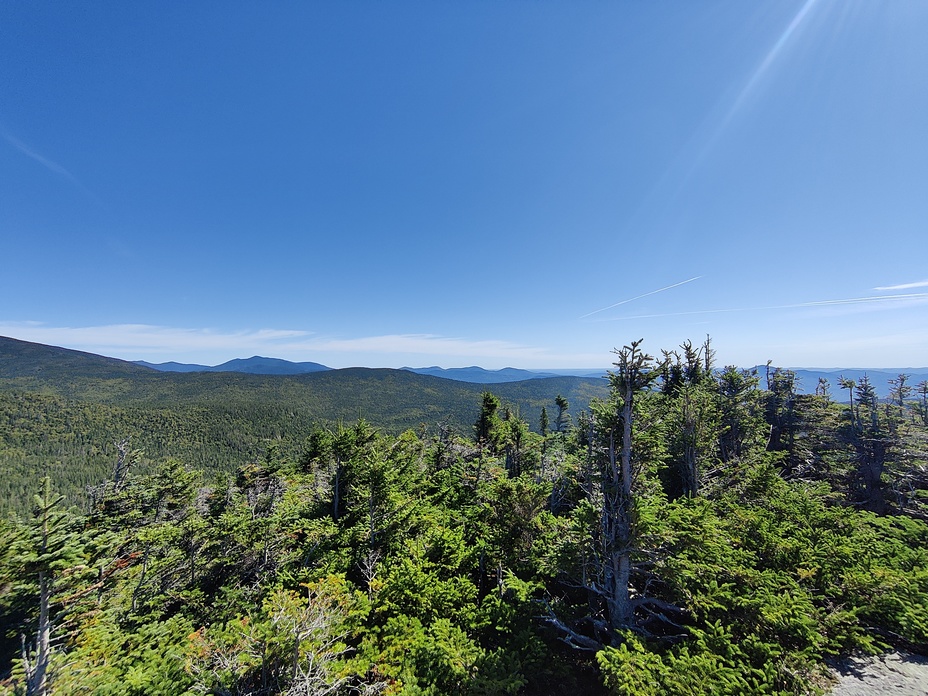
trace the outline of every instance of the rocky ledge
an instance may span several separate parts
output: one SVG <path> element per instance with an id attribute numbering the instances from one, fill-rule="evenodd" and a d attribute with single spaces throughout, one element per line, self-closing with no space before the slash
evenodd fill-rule
<path id="1" fill-rule="evenodd" d="M 893 652 L 882 655 L 850 658 L 835 666 L 835 676 L 837 684 L 831 693 L 832 696 L 926 696 L 928 692 L 928 658 L 908 653 Z"/>

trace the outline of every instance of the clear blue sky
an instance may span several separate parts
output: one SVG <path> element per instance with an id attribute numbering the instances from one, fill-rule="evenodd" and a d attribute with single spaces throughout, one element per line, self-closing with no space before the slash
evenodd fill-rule
<path id="1" fill-rule="evenodd" d="M 832 367 L 914 367 L 928 364 L 928 2 L 835 0 L 684 2 L 54 2 L 6 0 L 0 4 L 0 334 L 125 358 L 209 363 L 256 354 L 342 366 L 604 367 L 612 349 L 642 336 L 651 353 L 711 334 L 721 363 Z"/>

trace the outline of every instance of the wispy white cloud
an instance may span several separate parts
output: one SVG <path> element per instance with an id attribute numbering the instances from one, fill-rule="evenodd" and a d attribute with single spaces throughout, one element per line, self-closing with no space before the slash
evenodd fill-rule
<path id="1" fill-rule="evenodd" d="M 235 357 L 247 357 L 258 354 L 297 360 L 312 360 L 338 367 L 361 364 L 371 366 L 400 366 L 410 360 L 450 366 L 468 365 L 480 362 L 486 367 L 520 366 L 525 367 L 594 366 L 603 360 L 601 355 L 558 354 L 543 348 L 499 340 L 479 340 L 430 334 L 396 334 L 356 337 L 322 336 L 308 331 L 267 329 L 247 331 L 224 331 L 131 324 L 79 327 L 55 327 L 36 322 L 0 322 L 0 334 L 24 340 L 76 349 L 124 359 L 171 360 L 216 364 Z"/>
<path id="2" fill-rule="evenodd" d="M 600 320 L 604 321 L 614 321 L 686 316 L 710 314 L 810 308 L 831 307 L 852 307 L 865 308 L 869 311 L 882 309 L 891 310 L 903 307 L 925 304 L 928 300 L 928 293 L 910 293 L 908 294 L 832 299 L 780 305 L 726 308 L 718 308 L 677 312 L 648 314 L 625 316 Z"/>
<path id="3" fill-rule="evenodd" d="M 702 276 L 698 276 L 667 286 L 630 298 L 618 302 L 603 308 L 592 311 L 579 317 L 579 319 L 583 319 L 604 311 L 623 305 L 627 304 L 636 300 L 675 288 L 702 278 Z"/>
<path id="4" fill-rule="evenodd" d="M 928 287 L 928 280 L 924 280 L 915 282 L 889 286 L 881 286 L 872 288 L 877 291 L 895 291 L 912 289 L 924 287 Z"/>
<path id="5" fill-rule="evenodd" d="M 308 341 L 307 345 L 320 350 L 356 353 L 361 352 L 378 352 L 394 354 L 401 353 L 424 354 L 487 356 L 539 354 L 543 350 L 509 342 L 496 340 L 471 340 L 427 334 L 394 334 L 390 335 L 338 339 L 333 338 Z"/>
<path id="6" fill-rule="evenodd" d="M 207 329 L 189 329 L 138 324 L 126 324 L 80 327 L 56 327 L 37 322 L 0 322 L 0 333 L 24 340 L 71 347 L 90 347 L 111 346 L 115 348 L 149 349 L 157 353 L 168 352 L 178 348 L 188 351 L 211 350 L 226 348 L 237 349 L 269 345 L 282 339 L 306 336 L 307 332 L 263 329 L 255 331 L 219 332 Z"/>
<path id="7" fill-rule="evenodd" d="M 928 340 L 928 328 L 909 326 L 897 331 L 861 331 L 855 326 L 847 326 L 811 336 L 804 330 L 787 335 L 775 332 L 762 342 L 767 353 L 762 358 L 774 357 L 778 364 L 797 366 L 845 367 L 886 368 L 917 368 L 924 365 L 924 352 L 921 348 Z M 749 357 L 743 361 L 745 365 L 758 359 L 756 341 L 749 345 L 741 347 L 740 353 Z"/>

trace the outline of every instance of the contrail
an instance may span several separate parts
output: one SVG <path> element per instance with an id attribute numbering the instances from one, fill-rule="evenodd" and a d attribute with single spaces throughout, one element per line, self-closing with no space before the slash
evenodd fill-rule
<path id="1" fill-rule="evenodd" d="M 37 153 L 24 143 L 10 134 L 4 128 L 0 131 L 7 142 L 12 146 L 23 154 L 37 162 L 54 173 L 61 175 L 76 183 L 76 181 L 71 173 L 61 165 Z"/>
<path id="2" fill-rule="evenodd" d="M 889 286 L 874 287 L 873 290 L 880 291 L 892 291 L 910 289 L 924 287 L 928 287 L 928 280 Z"/>
<path id="3" fill-rule="evenodd" d="M 636 300 L 668 290 L 697 280 L 704 276 L 697 276 L 692 278 L 652 291 L 624 300 L 603 308 L 595 310 L 579 317 L 581 319 L 588 317 L 603 311 L 629 303 Z"/>
<path id="4" fill-rule="evenodd" d="M 786 308 L 816 306 L 838 305 L 847 304 L 860 304 L 880 302 L 889 302 L 897 300 L 905 300 L 920 299 L 928 297 L 928 293 L 910 293 L 885 296 L 875 296 L 843 299 L 815 301 L 803 303 L 795 305 L 786 305 L 773 308 Z"/>
<path id="5" fill-rule="evenodd" d="M 100 199 L 92 192 L 88 189 L 69 171 L 64 167 L 56 162 L 45 157 L 31 148 L 25 143 L 12 135 L 1 122 L 0 124 L 0 136 L 11 146 L 23 154 L 41 165 L 50 171 L 66 179 L 77 188 L 85 195 L 99 205 L 102 205 Z"/>
<path id="6" fill-rule="evenodd" d="M 928 299 L 928 293 L 911 293 L 887 296 L 875 296 L 814 301 L 792 304 L 767 306 L 708 309 L 680 312 L 627 316 L 601 320 L 606 321 L 657 318 L 739 312 L 774 310 L 817 307 L 840 306 L 863 304 L 888 304 L 895 301 L 915 301 Z"/>

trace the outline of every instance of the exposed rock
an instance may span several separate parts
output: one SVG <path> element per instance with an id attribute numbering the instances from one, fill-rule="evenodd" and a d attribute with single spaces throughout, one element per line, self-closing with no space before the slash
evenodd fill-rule
<path id="1" fill-rule="evenodd" d="M 835 676 L 838 681 L 832 692 L 832 696 L 926 696 L 928 692 L 928 658 L 908 653 L 893 652 L 884 655 L 849 658 L 836 665 Z"/>

